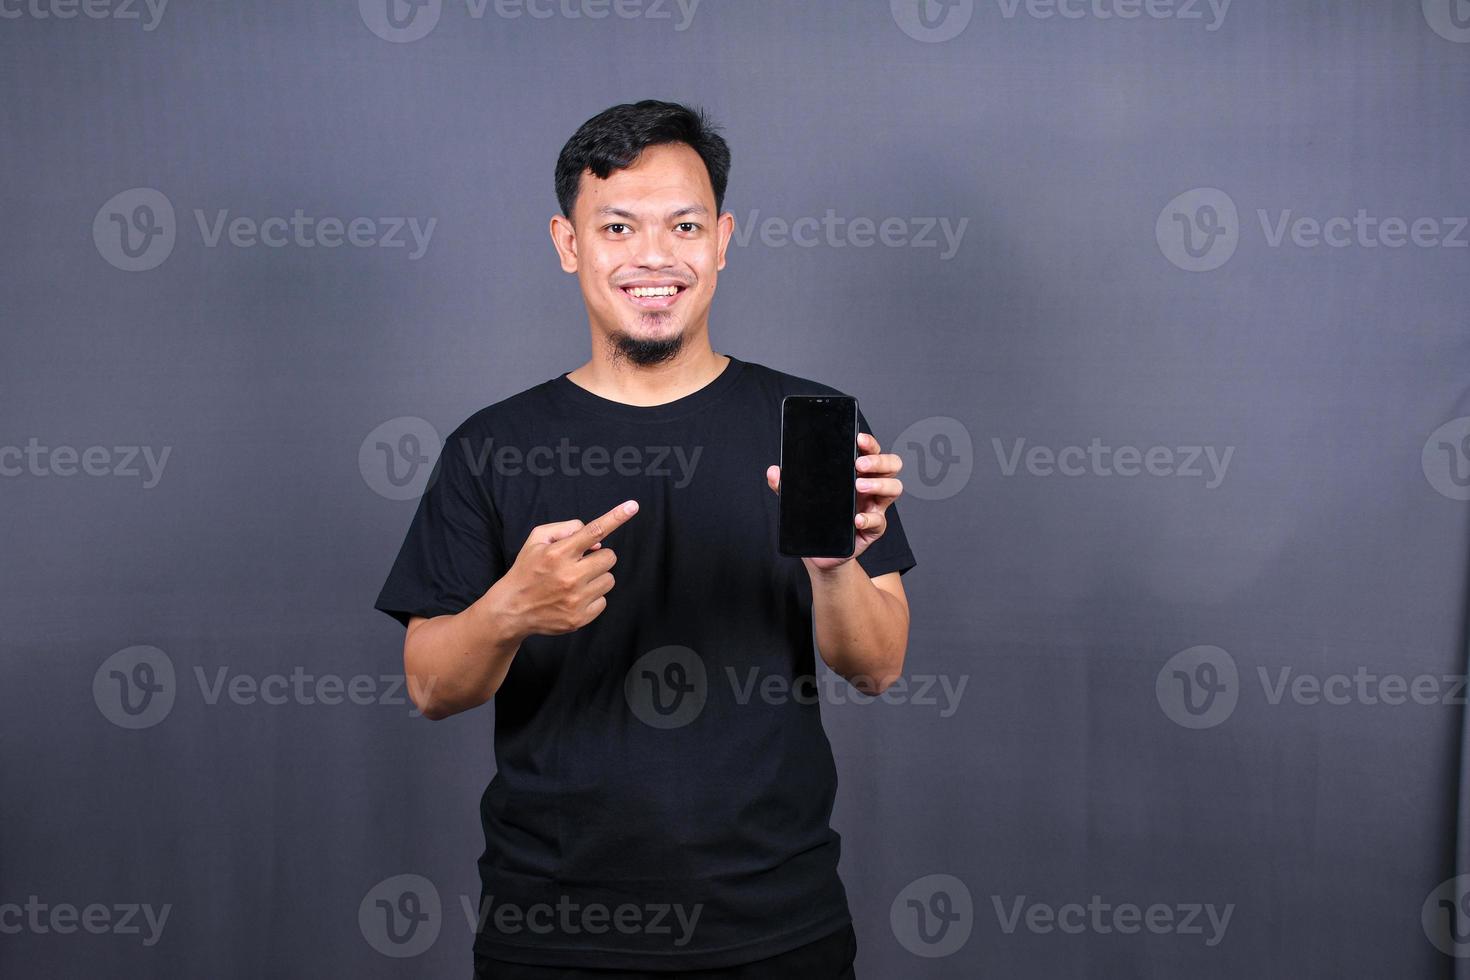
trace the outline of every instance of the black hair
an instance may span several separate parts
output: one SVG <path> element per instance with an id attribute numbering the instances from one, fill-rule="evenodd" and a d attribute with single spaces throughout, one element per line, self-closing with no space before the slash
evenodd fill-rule
<path id="1" fill-rule="evenodd" d="M 705 163 L 714 193 L 717 213 L 722 210 L 730 163 L 730 152 L 727 144 L 703 111 L 679 104 L 654 100 L 616 105 L 587 120 L 563 147 L 555 168 L 556 196 L 563 215 L 570 220 L 583 172 L 589 170 L 600 179 L 606 179 L 613 171 L 632 167 L 647 146 L 683 143 L 694 149 Z"/>

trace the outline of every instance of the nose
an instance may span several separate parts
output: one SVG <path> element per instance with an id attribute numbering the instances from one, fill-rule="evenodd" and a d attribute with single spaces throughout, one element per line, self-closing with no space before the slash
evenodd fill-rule
<path id="1" fill-rule="evenodd" d="M 673 264 L 673 236 L 669 229 L 656 225 L 651 225 L 640 231 L 637 237 L 634 256 L 635 261 L 643 268 L 654 269 L 665 268 Z"/>

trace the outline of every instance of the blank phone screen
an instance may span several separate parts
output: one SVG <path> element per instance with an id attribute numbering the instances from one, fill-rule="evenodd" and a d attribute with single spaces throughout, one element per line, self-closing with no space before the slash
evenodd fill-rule
<path id="1" fill-rule="evenodd" d="M 856 399 L 844 396 L 799 397 L 789 396 L 783 400 L 779 529 L 780 552 L 785 555 L 811 557 L 847 557 L 854 551 L 854 532 L 856 433 Z"/>

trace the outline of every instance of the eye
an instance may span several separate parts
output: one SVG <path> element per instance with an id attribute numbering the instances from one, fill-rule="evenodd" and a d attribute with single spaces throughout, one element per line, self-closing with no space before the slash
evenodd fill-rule
<path id="1" fill-rule="evenodd" d="M 686 222 L 688 221 L 679 223 L 676 227 L 681 230 L 692 233 L 698 229 L 699 225 L 694 222 Z"/>
<path id="2" fill-rule="evenodd" d="M 620 229 L 626 229 L 628 226 L 622 223 L 612 223 L 604 226 L 604 230 L 613 232 L 615 234 L 621 234 Z"/>

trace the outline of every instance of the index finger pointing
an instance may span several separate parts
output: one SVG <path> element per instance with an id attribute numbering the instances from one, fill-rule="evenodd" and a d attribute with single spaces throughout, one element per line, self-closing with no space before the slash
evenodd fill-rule
<path id="1" fill-rule="evenodd" d="M 638 510 L 638 503 L 633 500 L 628 500 L 610 510 L 605 514 L 588 523 L 565 539 L 579 553 L 589 549 L 636 514 Z"/>

